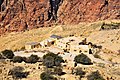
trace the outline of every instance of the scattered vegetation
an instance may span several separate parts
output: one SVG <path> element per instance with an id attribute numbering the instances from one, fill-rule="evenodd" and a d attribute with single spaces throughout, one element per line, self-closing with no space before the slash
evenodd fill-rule
<path id="1" fill-rule="evenodd" d="M 93 72 L 89 75 L 87 77 L 88 80 L 106 80 L 100 75 L 99 71 L 94 71 L 96 72 Z"/>
<path id="2" fill-rule="evenodd" d="M 30 57 L 26 58 L 24 56 L 23 60 L 27 63 L 34 63 L 38 62 L 39 58 L 37 55 L 31 55 Z"/>
<path id="3" fill-rule="evenodd" d="M 63 68 L 57 67 L 54 68 L 54 73 L 58 75 L 62 75 L 63 72 L 62 69 Z"/>
<path id="4" fill-rule="evenodd" d="M 109 24 L 104 22 L 102 26 L 101 25 L 101 30 L 105 30 L 114 29 L 119 29 L 120 27 L 119 28 L 120 24 L 120 23 L 112 23 L 114 22 L 110 23 Z"/>
<path id="5" fill-rule="evenodd" d="M 14 54 L 12 50 L 4 50 L 3 52 L 2 50 L 2 54 L 5 58 L 12 59 L 14 56 Z"/>
<path id="6" fill-rule="evenodd" d="M 96 52 L 93 56 L 96 58 L 97 58 L 101 59 L 100 54 L 99 56 Z"/>
<path id="7" fill-rule="evenodd" d="M 114 58 L 109 58 L 108 61 L 112 62 L 112 59 Z"/>
<path id="8" fill-rule="evenodd" d="M 40 76 L 41 80 L 56 80 L 58 79 L 53 76 L 45 72 L 43 72 Z"/>
<path id="9" fill-rule="evenodd" d="M 62 57 L 61 57 L 56 54 L 49 52 L 49 53 L 43 56 L 43 64 L 47 67 L 49 68 L 55 66 L 60 66 L 60 63 L 64 61 L 63 60 Z"/>
<path id="10" fill-rule="evenodd" d="M 76 68 L 73 74 L 78 75 L 82 78 L 85 74 L 85 71 L 82 70 L 82 68 Z"/>
<path id="11" fill-rule="evenodd" d="M 80 63 L 83 64 L 88 65 L 92 64 L 91 59 L 87 56 L 84 54 L 82 53 L 78 55 L 74 58 L 74 60 L 76 63 Z"/>
<path id="12" fill-rule="evenodd" d="M 20 56 L 14 56 L 13 58 L 13 62 L 16 62 L 21 63 L 23 60 L 24 59 Z"/>
<path id="13" fill-rule="evenodd" d="M 36 29 L 33 29 L 28 31 L 17 33 L 12 32 L 11 34 L 8 34 L 4 36 L 0 37 L 0 45 L 3 45 L 1 46 L 0 46 L 0 50 L 3 50 L 9 46 L 10 49 L 14 51 L 16 48 L 16 50 L 25 49 L 23 48 L 25 43 L 29 41 L 29 42 L 34 41 L 36 42 L 41 41 L 45 39 L 51 35 L 52 34 L 60 35 L 64 37 L 71 35 L 74 35 L 72 34 L 76 35 L 80 36 L 80 35 L 84 36 L 88 36 L 90 33 L 98 28 L 100 28 L 103 24 L 103 22 L 113 24 L 113 23 L 118 24 L 120 23 L 120 20 L 108 20 L 104 21 L 100 21 L 89 23 L 86 24 L 85 22 L 75 25 L 60 25 L 59 24 L 60 28 L 62 28 L 62 31 L 59 31 L 61 30 L 57 28 L 57 31 L 54 29 L 59 26 L 44 27 Z M 25 38 L 27 37 L 33 37 L 31 38 Z"/>
<path id="14" fill-rule="evenodd" d="M 29 74 L 29 72 L 23 72 L 24 68 L 19 66 L 17 66 L 15 67 L 10 70 L 9 71 L 8 75 L 12 75 L 12 76 L 14 80 L 19 79 L 26 78 Z"/>
<path id="15" fill-rule="evenodd" d="M 103 63 L 99 63 L 98 66 L 104 68 L 105 68 L 105 64 Z"/>
<path id="16" fill-rule="evenodd" d="M 48 56 L 44 59 L 43 63 L 46 67 L 50 68 L 54 66 L 54 58 L 52 56 Z"/>

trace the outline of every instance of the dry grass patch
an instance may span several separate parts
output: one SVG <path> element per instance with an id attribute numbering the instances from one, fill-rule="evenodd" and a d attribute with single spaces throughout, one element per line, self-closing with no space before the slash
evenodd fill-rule
<path id="1" fill-rule="evenodd" d="M 100 21 L 92 23 L 82 23 L 75 25 L 57 25 L 50 27 L 45 27 L 31 30 L 23 32 L 18 32 L 14 33 L 16 32 L 9 33 L 5 35 L 0 37 L 0 51 L 4 50 L 5 49 L 19 50 L 24 48 L 25 43 L 27 42 L 38 41 L 36 42 L 41 41 L 47 38 L 51 35 L 53 34 L 60 35 L 64 37 L 68 36 L 72 34 L 76 35 L 77 36 L 82 36 L 87 37 L 93 32 L 98 31 L 101 26 L 103 23 L 104 22 L 109 23 L 107 22 L 111 23 L 115 22 L 116 23 L 120 23 L 120 20 L 108 20 L 110 21 L 106 20 L 108 21 Z"/>

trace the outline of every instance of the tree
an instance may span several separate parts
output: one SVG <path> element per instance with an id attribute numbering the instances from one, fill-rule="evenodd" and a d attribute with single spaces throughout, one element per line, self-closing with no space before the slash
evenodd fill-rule
<path id="1" fill-rule="evenodd" d="M 14 56 L 13 58 L 13 62 L 16 62 L 21 63 L 23 60 L 24 59 L 20 56 Z"/>
<path id="2" fill-rule="evenodd" d="M 106 80 L 100 75 L 99 71 L 94 71 L 96 72 L 93 72 L 89 75 L 87 77 L 88 80 Z"/>
<path id="3" fill-rule="evenodd" d="M 2 52 L 3 56 L 4 56 L 9 59 L 12 59 L 14 56 L 14 54 L 12 50 L 5 50 L 3 51 Z"/>
<path id="4" fill-rule="evenodd" d="M 36 63 L 39 59 L 40 58 L 36 55 L 31 55 L 30 57 L 26 58 L 26 62 L 29 63 Z"/>
<path id="5" fill-rule="evenodd" d="M 54 62 L 55 66 L 60 66 L 61 62 L 64 62 L 61 56 L 56 56 Z"/>
<path id="6" fill-rule="evenodd" d="M 81 69 L 83 68 L 76 68 L 74 72 L 75 75 L 80 75 L 78 76 L 83 77 L 84 74 L 85 76 L 85 72 Z"/>
<path id="7" fill-rule="evenodd" d="M 27 63 L 27 58 L 26 57 L 22 57 L 23 61 Z"/>
<path id="8" fill-rule="evenodd" d="M 13 79 L 16 79 L 14 80 L 19 79 L 26 78 L 28 76 L 29 72 L 23 72 L 24 68 L 19 66 L 17 66 L 11 69 L 10 70 L 8 74 L 8 75 L 12 75 Z"/>
<path id="9" fill-rule="evenodd" d="M 62 73 L 62 69 L 59 67 L 55 67 L 54 69 L 54 73 L 58 75 L 61 75 Z"/>
<path id="10" fill-rule="evenodd" d="M 47 54 L 43 56 L 43 60 L 44 59 L 48 56 L 52 56 L 54 59 L 57 55 L 58 57 L 58 55 L 51 52 L 47 53 Z"/>
<path id="11" fill-rule="evenodd" d="M 45 66 L 49 68 L 54 66 L 54 58 L 52 56 L 48 56 L 44 59 L 43 63 Z"/>
<path id="12" fill-rule="evenodd" d="M 52 66 L 60 66 L 60 63 L 64 61 L 62 58 L 62 57 L 58 56 L 57 54 L 51 53 L 51 52 L 43 56 L 43 64 L 45 64 L 47 67 L 52 67 Z M 48 63 L 51 63 L 50 65 Z M 50 61 L 50 59 L 52 60 Z M 46 64 L 47 64 L 47 65 Z M 48 66 L 49 65 L 49 66 Z"/>
<path id="13" fill-rule="evenodd" d="M 45 72 L 43 72 L 40 76 L 41 80 L 57 80 L 55 77 Z"/>
<path id="14" fill-rule="evenodd" d="M 82 54 L 77 55 L 74 59 L 75 62 L 78 63 L 84 64 L 87 65 L 92 64 L 91 59 L 89 57 L 82 53 Z"/>

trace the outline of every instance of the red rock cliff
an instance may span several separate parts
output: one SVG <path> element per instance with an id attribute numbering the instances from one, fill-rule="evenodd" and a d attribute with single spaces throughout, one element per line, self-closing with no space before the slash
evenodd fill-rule
<path id="1" fill-rule="evenodd" d="M 49 2 L 49 0 L 4 0 L 4 3 L 0 2 L 1 7 L 0 18 L 0 33 L 15 31 L 22 31 L 28 29 L 37 28 L 39 27 L 50 26 L 55 23 L 55 20 L 49 19 L 50 12 L 49 14 L 49 12 L 51 8 L 51 6 Z M 111 19 L 120 19 L 120 0 L 63 0 L 63 2 L 59 7 L 57 14 L 57 23 L 62 24 L 76 24 L 82 22 L 88 22 L 100 20 Z"/>

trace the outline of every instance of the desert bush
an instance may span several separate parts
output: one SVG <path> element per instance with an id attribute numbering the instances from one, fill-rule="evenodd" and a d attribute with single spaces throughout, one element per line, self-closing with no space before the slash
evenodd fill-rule
<path id="1" fill-rule="evenodd" d="M 110 58 L 107 60 L 112 62 L 113 58 Z"/>
<path id="2" fill-rule="evenodd" d="M 80 75 L 78 76 L 83 77 L 85 75 L 85 71 L 82 70 L 82 68 L 76 68 L 74 72 L 75 75 Z"/>
<path id="3" fill-rule="evenodd" d="M 54 66 L 54 58 L 52 56 L 48 56 L 44 59 L 43 63 L 45 66 L 49 68 Z"/>
<path id="4" fill-rule="evenodd" d="M 24 59 L 20 56 L 14 56 L 13 58 L 13 62 L 16 62 L 21 63 L 23 60 Z"/>
<path id="5" fill-rule="evenodd" d="M 20 50 L 25 50 L 25 46 L 23 48 L 22 46 Z"/>
<path id="6" fill-rule="evenodd" d="M 43 56 L 43 64 L 44 64 L 48 67 L 56 66 L 60 66 L 60 63 L 64 61 L 63 60 L 62 57 L 61 57 L 56 54 L 50 52 L 50 53 L 47 54 Z M 51 62 L 50 60 L 51 58 Z M 50 65 L 50 63 L 51 63 L 51 64 Z"/>
<path id="7" fill-rule="evenodd" d="M 60 63 L 63 62 L 64 62 L 61 56 L 56 56 L 54 60 L 55 67 L 56 66 L 60 66 Z"/>
<path id="8" fill-rule="evenodd" d="M 100 30 L 104 30 L 115 29 L 119 29 L 120 23 L 114 23 L 106 24 L 108 23 L 103 23 L 103 25 L 102 25 Z"/>
<path id="9" fill-rule="evenodd" d="M 63 73 L 62 68 L 58 67 L 57 67 L 54 68 L 54 73 L 58 75 L 62 75 L 62 71 Z"/>
<path id="10" fill-rule="evenodd" d="M 12 50 L 5 50 L 3 51 L 2 52 L 3 56 L 4 56 L 9 59 L 12 59 L 14 56 L 14 54 Z"/>
<path id="11" fill-rule="evenodd" d="M 93 72 L 89 75 L 87 77 L 88 80 L 106 80 L 100 75 L 99 71 L 94 71 L 96 72 Z"/>
<path id="12" fill-rule="evenodd" d="M 101 59 L 100 55 L 98 55 L 97 53 L 93 55 L 96 59 L 97 58 Z"/>
<path id="13" fill-rule="evenodd" d="M 74 59 L 75 62 L 78 63 L 84 64 L 87 65 L 92 64 L 91 59 L 89 57 L 82 53 L 82 54 L 77 55 Z"/>
<path id="14" fill-rule="evenodd" d="M 26 62 L 27 62 L 27 58 L 26 57 L 22 57 L 23 61 Z"/>
<path id="15" fill-rule="evenodd" d="M 15 67 L 10 70 L 9 71 L 8 75 L 12 75 L 13 79 L 16 79 L 14 80 L 19 79 L 26 78 L 29 74 L 29 72 L 23 72 L 24 68 L 19 66 L 17 66 Z"/>
<path id="16" fill-rule="evenodd" d="M 26 63 L 36 63 L 39 59 L 40 58 L 36 55 L 31 55 L 31 56 L 25 59 L 24 57 Z"/>
<path id="17" fill-rule="evenodd" d="M 43 56 L 43 60 L 44 59 L 49 56 L 52 56 L 54 58 L 58 55 L 51 52 L 50 52 L 48 53 L 47 54 Z"/>
<path id="18" fill-rule="evenodd" d="M 105 64 L 103 63 L 99 63 L 98 66 L 104 68 L 105 68 Z"/>
<path id="19" fill-rule="evenodd" d="M 53 76 L 45 72 L 43 72 L 40 76 L 41 80 L 56 80 L 58 79 Z"/>

